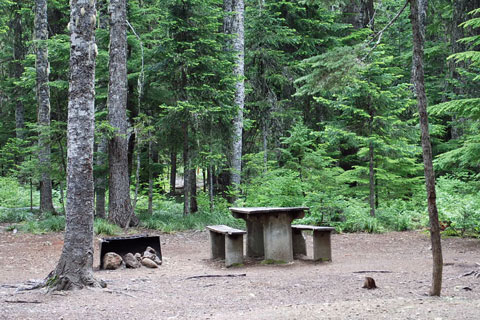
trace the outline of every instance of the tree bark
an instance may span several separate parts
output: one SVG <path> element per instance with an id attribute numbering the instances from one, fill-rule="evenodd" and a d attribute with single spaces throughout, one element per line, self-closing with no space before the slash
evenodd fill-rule
<path id="1" fill-rule="evenodd" d="M 420 9 L 417 14 L 418 14 L 417 20 L 418 19 L 419 28 L 420 32 L 423 36 L 425 41 L 426 16 L 426 9 L 428 5 L 428 0 L 417 0 L 418 2 L 418 8 L 425 8 L 425 12 L 423 15 Z M 415 63 L 415 57 L 412 57 L 412 67 L 411 74 L 412 92 L 413 92 L 415 96 L 417 91 L 416 86 L 417 84 L 416 79 L 416 75 L 417 69 Z M 413 14 L 412 11 L 411 14 Z"/>
<path id="2" fill-rule="evenodd" d="M 110 76 L 107 106 L 108 104 L 108 116 L 110 125 L 116 129 L 115 135 L 109 142 L 109 221 L 123 228 L 127 227 L 134 213 L 132 207 L 130 195 L 130 188 L 128 158 L 128 144 L 127 129 L 128 125 L 126 116 L 127 98 L 127 74 L 126 57 L 127 53 L 126 32 L 126 0 L 111 0 L 109 9 L 110 11 L 110 49 L 109 72 Z"/>
<path id="3" fill-rule="evenodd" d="M 97 153 L 95 161 L 97 168 L 102 168 L 99 173 L 95 178 L 95 197 L 96 201 L 95 213 L 98 218 L 106 219 L 105 205 L 106 205 L 105 199 L 106 191 L 106 179 L 104 169 L 103 169 L 106 165 L 106 155 L 108 151 L 108 143 L 105 137 L 101 137 L 97 147 Z"/>
<path id="4" fill-rule="evenodd" d="M 170 163 L 171 167 L 170 174 L 170 195 L 173 196 L 175 195 L 176 180 L 177 162 L 177 155 L 176 151 L 171 151 L 170 156 Z"/>
<path id="5" fill-rule="evenodd" d="M 95 216 L 102 219 L 106 219 L 106 198 L 105 200 L 107 181 L 107 169 L 106 171 L 108 152 L 108 142 L 106 137 L 102 136 L 98 138 L 98 144 L 96 148 L 95 166 L 99 169 L 94 177 L 95 199 Z M 99 28 L 106 30 L 108 27 L 109 20 L 108 15 L 108 5 L 106 0 L 98 0 L 97 2 L 99 21 Z M 102 105 L 97 106 L 97 111 L 104 110 L 106 107 L 103 102 Z"/>
<path id="6" fill-rule="evenodd" d="M 370 209 L 370 213 L 372 217 L 375 217 L 375 183 L 374 162 L 374 149 L 373 142 L 370 142 L 369 147 L 369 187 L 370 191 L 369 198 Z"/>
<path id="7" fill-rule="evenodd" d="M 346 17 L 346 22 L 351 24 L 355 29 L 366 28 L 368 27 L 373 30 L 374 28 L 374 14 L 375 12 L 374 7 L 373 0 L 350 0 L 348 4 L 343 8 L 343 12 Z"/>
<path id="8" fill-rule="evenodd" d="M 233 73 L 237 80 L 235 86 L 235 97 L 234 102 L 237 110 L 233 120 L 233 133 L 232 142 L 231 165 L 231 184 L 237 192 L 241 182 L 241 168 L 243 123 L 243 115 L 245 95 L 244 78 L 244 0 L 224 0 L 224 8 L 226 15 L 224 21 L 224 33 L 234 35 L 231 44 L 232 49 L 236 55 L 235 60 L 235 65 Z"/>
<path id="9" fill-rule="evenodd" d="M 48 50 L 47 44 L 48 36 L 47 0 L 35 0 L 35 28 L 34 32 L 35 42 L 36 64 L 36 93 L 38 109 L 38 154 L 40 171 L 40 212 L 50 212 L 55 213 L 52 196 L 52 182 L 50 178 L 51 163 L 50 158 L 51 151 L 50 138 L 50 104 L 49 73 Z"/>
<path id="10" fill-rule="evenodd" d="M 268 168 L 268 130 L 267 121 L 265 118 L 264 121 L 262 123 L 262 131 L 263 151 L 263 169 L 264 173 L 266 173 Z"/>
<path id="11" fill-rule="evenodd" d="M 188 120 L 185 120 L 185 123 L 183 125 L 184 143 L 183 148 L 184 172 L 183 186 L 184 200 L 184 210 L 183 212 L 185 216 L 191 213 L 190 194 L 191 190 L 190 185 L 190 177 L 191 169 L 190 171 L 191 164 L 189 143 L 189 139 Z"/>
<path id="12" fill-rule="evenodd" d="M 213 166 L 211 162 L 212 161 L 210 161 L 207 172 L 208 187 L 209 203 L 210 208 L 210 212 L 212 212 L 214 208 L 214 192 L 213 173 Z"/>
<path id="13" fill-rule="evenodd" d="M 154 179 L 153 164 L 155 163 L 153 155 L 153 143 L 151 140 L 152 138 L 150 133 L 149 132 L 148 153 L 148 180 L 149 184 L 148 199 L 148 212 L 149 214 L 153 214 L 153 195 Z"/>
<path id="14" fill-rule="evenodd" d="M 96 18 L 95 1 L 70 0 L 71 12 L 69 27 L 71 34 L 70 65 L 70 83 L 68 109 L 67 142 L 67 204 L 66 227 L 63 250 L 56 269 L 50 274 L 48 284 L 53 290 L 64 290 L 80 288 L 87 286 L 105 286 L 104 281 L 97 281 L 93 276 L 93 228 L 94 206 L 93 162 L 94 118 L 95 84 L 95 60 L 96 56 L 95 33 L 95 22 Z"/>
<path id="15" fill-rule="evenodd" d="M 429 294 L 433 296 L 440 296 L 441 292 L 443 262 L 440 232 L 436 202 L 435 179 L 432 158 L 432 150 L 429 133 L 427 109 L 427 101 L 424 83 L 424 67 L 423 62 L 425 35 L 424 30 L 422 27 L 421 17 L 426 17 L 427 7 L 427 0 L 410 0 L 411 12 L 410 18 L 411 18 L 413 38 L 413 59 L 415 70 L 415 86 L 419 113 L 425 177 L 430 225 L 430 233 L 432 248 L 433 263 L 432 284 Z"/>
<path id="16" fill-rule="evenodd" d="M 457 53 L 466 51 L 465 44 L 457 41 L 465 37 L 464 28 L 460 24 L 466 20 L 468 10 L 466 1 L 461 0 L 459 1 L 454 1 L 452 5 L 453 7 L 453 12 L 451 36 L 451 43 L 452 53 Z M 458 69 L 465 68 L 465 63 L 461 61 L 457 62 L 453 59 L 449 61 L 449 67 L 452 79 L 455 80 L 452 90 L 455 95 L 455 99 L 461 99 L 464 94 L 464 87 L 462 83 L 462 78 Z M 459 139 L 463 134 L 461 125 L 466 120 L 463 118 L 458 118 L 455 114 L 452 117 L 451 133 L 452 139 Z"/>
<path id="17" fill-rule="evenodd" d="M 17 3 L 18 8 L 15 11 L 14 17 L 12 21 L 10 26 L 14 33 L 13 38 L 13 59 L 14 59 L 11 72 L 12 76 L 20 81 L 24 68 L 21 61 L 25 59 L 26 50 L 20 11 L 20 5 Z M 15 112 L 15 125 L 16 131 L 15 131 L 17 139 L 23 139 L 25 135 L 25 112 L 23 103 L 20 97 L 22 93 L 20 91 L 18 87 L 14 94 L 16 99 Z"/>

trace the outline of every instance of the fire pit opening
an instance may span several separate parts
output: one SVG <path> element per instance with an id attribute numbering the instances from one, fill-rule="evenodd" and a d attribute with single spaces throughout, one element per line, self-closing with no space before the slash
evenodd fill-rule
<path id="1" fill-rule="evenodd" d="M 104 238 L 100 239 L 100 269 L 104 269 L 103 263 L 103 259 L 106 253 L 110 252 L 114 252 L 123 257 L 125 255 L 129 253 L 135 254 L 137 252 L 143 253 L 148 246 L 154 249 L 159 259 L 162 260 L 161 247 L 160 240 L 160 236 L 136 235 L 138 236 Z"/>

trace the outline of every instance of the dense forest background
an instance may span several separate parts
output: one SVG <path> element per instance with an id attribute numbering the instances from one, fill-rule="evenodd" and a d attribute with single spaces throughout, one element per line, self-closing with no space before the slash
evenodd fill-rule
<path id="1" fill-rule="evenodd" d="M 246 0 L 244 19 L 244 76 L 235 73 L 236 57 L 231 45 L 235 36 L 223 30 L 229 14 L 220 0 L 130 0 L 127 4 L 127 106 L 128 173 L 133 208 L 142 226 L 164 230 L 202 227 L 208 222 L 239 224 L 229 215 L 228 206 L 309 206 L 310 210 L 303 223 L 334 225 L 340 231 L 359 231 L 406 230 L 428 225 L 418 114 L 412 83 L 412 34 L 408 8 L 403 0 L 300 0 L 294 1 Z M 54 210 L 42 210 L 50 228 L 62 230 L 66 179 L 66 132 L 69 74 L 69 7 L 66 1 L 48 0 L 48 41 L 35 38 L 34 0 L 4 1 L 0 5 L 0 213 L 1 221 L 25 222 L 20 226 L 40 230 L 46 227 L 37 221 L 38 215 L 25 210 L 15 211 L 4 209 L 40 206 L 40 187 L 47 173 L 52 182 Z M 429 0 L 425 24 L 426 36 L 424 65 L 431 137 L 437 182 L 437 199 L 442 226 L 455 235 L 478 235 L 480 215 L 480 127 L 479 66 L 480 24 L 478 0 Z M 109 143 L 117 133 L 108 120 L 109 55 L 110 33 L 109 2 L 98 0 L 97 5 L 97 27 L 95 160 L 96 228 L 114 228 L 102 219 L 108 217 Z M 35 49 L 44 43 L 48 48 L 51 121 L 42 123 L 37 102 L 37 72 Z M 232 183 L 232 165 L 235 143 L 233 123 L 237 122 L 236 83 L 244 79 L 246 101 L 243 108 L 240 183 Z M 42 141 L 50 142 L 49 162 L 42 161 Z"/>

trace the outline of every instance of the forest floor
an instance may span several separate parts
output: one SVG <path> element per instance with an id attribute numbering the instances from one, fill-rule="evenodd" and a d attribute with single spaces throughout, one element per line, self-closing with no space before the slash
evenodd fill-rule
<path id="1" fill-rule="evenodd" d="M 49 294 L 39 290 L 18 292 L 14 287 L 31 279 L 42 279 L 55 267 L 62 249 L 63 233 L 39 235 L 13 233 L 0 226 L 0 319 L 242 319 L 480 319 L 480 278 L 461 276 L 480 267 L 480 240 L 453 238 L 443 239 L 444 259 L 444 272 L 442 298 L 426 296 L 431 282 L 431 256 L 429 237 L 423 232 L 394 232 L 382 234 L 336 234 L 332 236 L 333 263 L 316 263 L 306 260 L 297 260 L 287 265 L 264 265 L 257 261 L 247 261 L 244 266 L 226 269 L 221 261 L 209 261 L 209 240 L 206 232 L 182 232 L 170 234 L 160 234 L 164 264 L 157 269 L 124 269 L 112 271 L 96 271 L 95 276 L 105 280 L 109 286 L 105 289 L 90 289 Z M 375 278 L 378 289 L 370 290 L 362 288 L 365 275 Z M 231 277 L 189 278 L 204 275 L 233 275 L 246 275 Z M 307 236 L 308 249 L 311 253 L 311 238 Z M 95 267 L 100 264 L 96 256 Z"/>

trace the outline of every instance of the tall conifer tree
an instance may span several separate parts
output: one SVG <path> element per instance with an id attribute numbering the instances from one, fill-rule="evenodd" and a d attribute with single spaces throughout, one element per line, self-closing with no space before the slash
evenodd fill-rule
<path id="1" fill-rule="evenodd" d="M 128 124 L 126 116 L 127 98 L 127 36 L 126 32 L 127 24 L 127 20 L 126 0 L 110 0 L 110 49 L 109 71 L 110 75 L 107 106 L 108 104 L 108 118 L 111 126 L 115 129 L 115 133 L 109 144 L 109 220 L 114 223 L 122 227 L 128 227 L 134 215 L 130 197 L 130 188 L 128 160 L 128 139 L 127 134 Z"/>
<path id="2" fill-rule="evenodd" d="M 50 104 L 49 73 L 48 50 L 47 46 L 48 32 L 47 7 L 47 0 L 35 0 L 35 36 L 36 66 L 36 79 L 37 85 L 36 89 L 38 112 L 38 135 L 39 161 L 41 173 L 40 182 L 40 212 L 54 212 L 52 197 L 52 182 L 50 178 L 50 169 L 51 165 L 50 158 L 51 151 L 50 140 Z"/>

